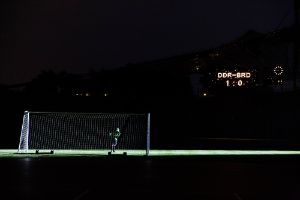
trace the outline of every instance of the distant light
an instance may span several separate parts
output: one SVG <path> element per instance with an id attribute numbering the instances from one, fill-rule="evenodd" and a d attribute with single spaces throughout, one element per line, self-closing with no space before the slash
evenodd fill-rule
<path id="1" fill-rule="evenodd" d="M 203 96 L 207 96 L 207 92 L 206 94 L 204 91 Z"/>
<path id="2" fill-rule="evenodd" d="M 109 95 L 106 93 L 104 93 L 105 98 L 107 96 Z"/>

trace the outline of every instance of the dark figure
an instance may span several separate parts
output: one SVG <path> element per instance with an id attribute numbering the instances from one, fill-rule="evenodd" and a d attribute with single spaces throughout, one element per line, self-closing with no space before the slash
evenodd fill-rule
<path id="1" fill-rule="evenodd" d="M 120 138 L 121 133 L 119 128 L 117 128 L 116 131 L 115 131 L 111 133 L 109 133 L 110 136 L 112 140 L 111 151 L 111 152 L 115 152 L 115 148 L 116 148 L 118 141 L 119 136 Z"/>

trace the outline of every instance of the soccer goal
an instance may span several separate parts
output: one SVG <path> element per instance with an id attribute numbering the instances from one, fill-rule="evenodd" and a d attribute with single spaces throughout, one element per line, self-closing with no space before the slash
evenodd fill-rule
<path id="1" fill-rule="evenodd" d="M 140 114 L 116 113 L 84 113 L 62 112 L 33 112 L 25 111 L 24 113 L 18 152 L 21 153 L 26 153 L 30 150 L 38 151 L 43 150 L 104 150 L 109 152 L 114 144 L 115 151 L 123 151 L 138 150 L 142 152 L 146 155 L 149 155 L 150 143 L 150 113 Z M 116 138 L 112 138 L 112 135 L 117 129 L 119 132 L 116 144 Z"/>

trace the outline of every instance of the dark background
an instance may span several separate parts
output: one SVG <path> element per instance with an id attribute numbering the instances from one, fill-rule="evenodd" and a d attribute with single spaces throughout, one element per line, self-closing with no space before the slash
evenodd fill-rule
<path id="1" fill-rule="evenodd" d="M 236 0 L 225 1 L 217 0 L 202 2 L 194 0 L 184 1 L 171 0 L 165 1 L 68 1 L 12 1 L 6 0 L 1 2 L 1 36 L 0 69 L 1 95 L 1 121 L 2 127 L 0 144 L 2 148 L 17 148 L 22 122 L 22 118 L 24 110 L 39 111 L 106 112 L 150 112 L 152 116 L 152 127 L 151 135 L 153 148 L 266 148 L 297 148 L 298 140 L 298 93 L 273 94 L 260 92 L 250 93 L 245 91 L 206 98 L 197 98 L 181 93 L 172 96 L 166 95 L 121 95 L 107 98 L 97 97 L 52 96 L 51 87 L 41 87 L 39 93 L 21 93 L 9 90 L 11 85 L 30 83 L 44 70 L 63 71 L 82 74 L 105 69 L 113 69 L 137 63 L 213 48 L 233 40 L 250 30 L 266 33 L 293 25 L 293 1 L 247 0 L 240 1 Z M 156 80 L 154 77 L 148 86 L 150 91 Z M 174 92 L 179 91 L 176 87 L 166 84 Z M 131 84 L 140 85 L 127 79 L 129 89 Z M 187 91 L 185 87 L 180 87 L 180 91 Z M 166 79 L 167 84 L 172 79 Z"/>
<path id="2" fill-rule="evenodd" d="M 191 0 L 184 1 L 178 0 L 153 1 L 145 0 L 107 0 L 103 1 L 53 0 L 40 1 L 36 0 L 23 1 L 19 0 L 3 0 L 0 5 L 1 9 L 0 54 L 0 84 L 16 84 L 29 81 L 38 75 L 43 70 L 65 71 L 73 73 L 85 73 L 92 69 L 109 69 L 121 67 L 127 64 L 154 60 L 216 47 L 229 42 L 239 37 L 248 31 L 252 30 L 263 33 L 269 33 L 278 29 L 291 26 L 293 22 L 293 0 L 230 0 L 226 1 L 218 0 L 205 1 Z"/>
<path id="3" fill-rule="evenodd" d="M 164 98 L 132 99 L 128 100 L 124 99 L 90 98 L 40 98 L 33 98 L 21 96 L 17 100 L 4 98 L 1 118 L 2 124 L 2 128 L 1 135 L 2 139 L 0 144 L 2 148 L 17 148 L 21 129 L 23 114 L 25 110 L 36 111 L 104 112 L 108 112 L 151 113 L 151 149 L 231 149 L 299 149 L 298 121 L 299 123 L 299 96 L 286 96 L 236 96 L 201 99 L 183 98 Z"/>

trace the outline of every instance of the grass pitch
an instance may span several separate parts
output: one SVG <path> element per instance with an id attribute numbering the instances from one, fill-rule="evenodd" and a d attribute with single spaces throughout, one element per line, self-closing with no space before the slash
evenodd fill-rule
<path id="1" fill-rule="evenodd" d="M 148 156 L 198 156 L 240 156 L 255 155 L 259 156 L 261 155 L 265 156 L 270 155 L 300 155 L 300 151 L 280 150 L 150 150 Z M 56 150 L 52 153 L 48 150 L 41 150 L 37 154 L 35 150 L 30 150 L 27 152 L 20 152 L 16 149 L 0 149 L 0 158 L 6 157 L 9 158 L 36 157 L 71 157 L 86 156 L 90 157 L 103 156 L 108 156 L 110 151 L 111 150 Z M 127 150 L 116 150 L 116 152 L 113 152 L 112 155 L 123 155 L 125 151 L 127 156 L 146 156 L 146 150 Z"/>

